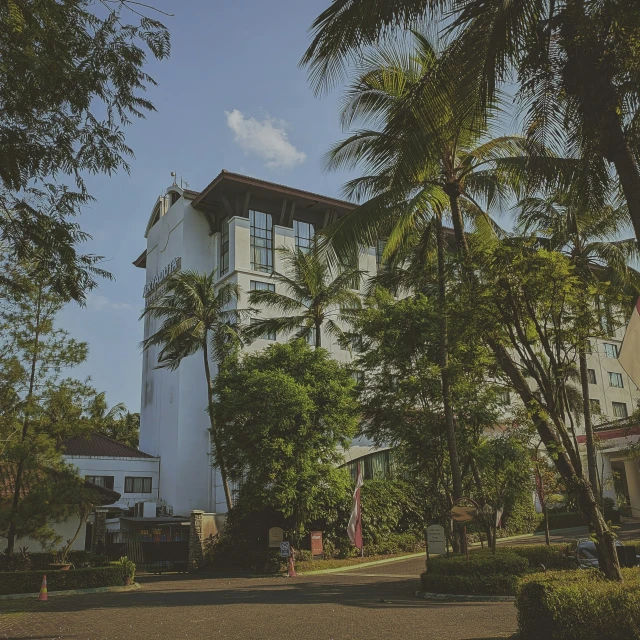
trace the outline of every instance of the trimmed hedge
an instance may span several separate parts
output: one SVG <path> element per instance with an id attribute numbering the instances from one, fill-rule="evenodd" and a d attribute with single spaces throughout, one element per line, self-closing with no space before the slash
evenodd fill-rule
<path id="1" fill-rule="evenodd" d="M 544 544 L 517 544 L 506 546 L 497 546 L 495 555 L 507 553 L 517 555 L 526 559 L 530 569 L 540 570 L 542 565 L 548 570 L 558 570 L 571 568 L 571 564 L 566 554 L 567 544 L 552 544 L 548 546 Z M 492 551 L 476 549 L 470 549 L 474 553 L 490 553 Z"/>
<path id="2" fill-rule="evenodd" d="M 122 585 L 124 580 L 121 566 L 110 565 L 106 567 L 80 569 L 73 569 L 66 571 L 46 571 L 48 591 L 58 591 Z M 0 595 L 27 593 L 39 593 L 44 571 L 39 571 L 13 572 L 6 572 L 0 573 Z"/>
<path id="3" fill-rule="evenodd" d="M 640 569 L 623 569 L 624 583 L 619 583 L 605 580 L 599 571 L 591 570 L 534 574 L 523 579 L 517 591 L 516 603 L 520 633 L 523 640 L 636 640 L 640 637 Z"/>
<path id="4" fill-rule="evenodd" d="M 503 596 L 514 595 L 518 586 L 519 577 L 514 575 L 501 575 L 497 574 L 462 576 L 458 575 L 442 575 L 425 573 L 421 575 L 421 588 L 430 593 L 441 593 L 461 595 L 496 595 Z"/>
<path id="5" fill-rule="evenodd" d="M 427 571 L 421 575 L 421 582 L 423 589 L 430 592 L 458 594 L 514 595 L 518 582 L 519 577 L 527 572 L 529 564 L 526 558 L 518 555 L 505 552 L 501 552 L 494 555 L 490 553 L 476 553 L 470 554 L 468 563 L 465 556 L 456 555 L 449 558 L 442 556 L 430 559 L 428 564 Z"/>
<path id="6" fill-rule="evenodd" d="M 489 574 L 518 575 L 524 575 L 528 568 L 528 562 L 525 558 L 512 553 L 503 552 L 494 554 L 489 553 L 476 553 L 470 554 L 468 563 L 464 555 L 440 556 L 429 559 L 427 573 L 442 575 L 484 575 Z"/>
<path id="7" fill-rule="evenodd" d="M 93 567 L 109 566 L 110 562 L 108 556 L 92 554 L 88 551 L 78 550 L 80 551 L 71 551 L 68 556 L 68 562 L 76 565 L 89 564 Z M 56 563 L 56 552 L 40 552 L 30 553 L 27 554 L 32 570 L 47 570 L 51 564 Z M 23 570 L 22 564 L 24 562 L 19 552 L 12 555 L 0 554 L 0 572 L 9 571 Z"/>

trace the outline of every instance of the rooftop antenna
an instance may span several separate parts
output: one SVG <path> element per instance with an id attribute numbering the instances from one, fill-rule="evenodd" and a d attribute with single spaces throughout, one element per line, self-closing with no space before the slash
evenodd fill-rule
<path id="1" fill-rule="evenodd" d="M 171 172 L 171 176 L 173 179 L 173 185 L 175 185 L 177 186 L 176 176 L 176 172 L 174 171 Z"/>
<path id="2" fill-rule="evenodd" d="M 189 183 L 185 180 L 184 181 L 181 175 L 181 178 L 180 185 L 182 189 L 188 188 L 189 187 Z"/>

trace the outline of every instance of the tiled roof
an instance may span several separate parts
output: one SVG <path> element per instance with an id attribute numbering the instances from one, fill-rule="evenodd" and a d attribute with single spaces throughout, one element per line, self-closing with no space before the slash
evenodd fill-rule
<path id="1" fill-rule="evenodd" d="M 40 483 L 45 482 L 55 484 L 61 481 L 67 489 L 70 476 L 69 470 L 62 472 L 58 470 L 44 467 L 37 470 L 31 478 L 23 478 L 20 493 L 23 498 L 29 495 L 34 482 Z M 12 463 L 0 463 L 0 506 L 7 507 L 13 499 L 15 487 L 16 465 Z M 120 500 L 121 494 L 113 490 L 92 483 L 75 475 L 76 481 L 83 483 L 84 488 L 89 489 L 103 497 L 98 504 L 102 506 L 112 504 Z"/>
<path id="2" fill-rule="evenodd" d="M 125 445 L 103 435 L 98 434 L 94 434 L 86 438 L 78 436 L 69 439 L 63 443 L 62 447 L 64 454 L 72 456 L 111 457 L 118 457 L 153 458 L 154 456 L 143 452 L 133 447 Z"/>

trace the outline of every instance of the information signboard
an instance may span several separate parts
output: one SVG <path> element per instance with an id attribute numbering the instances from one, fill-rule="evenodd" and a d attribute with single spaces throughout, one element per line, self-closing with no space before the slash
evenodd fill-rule
<path id="1" fill-rule="evenodd" d="M 429 554 L 433 554 L 437 555 L 446 553 L 446 540 L 444 527 L 437 524 L 427 526 L 427 542 Z"/>

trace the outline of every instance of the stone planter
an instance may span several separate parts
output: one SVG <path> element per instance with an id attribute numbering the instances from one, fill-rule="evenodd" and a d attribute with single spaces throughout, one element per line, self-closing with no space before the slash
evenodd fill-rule
<path id="1" fill-rule="evenodd" d="M 49 565 L 49 569 L 52 570 L 67 571 L 73 566 L 72 563 L 54 563 Z"/>
<path id="2" fill-rule="evenodd" d="M 125 577 L 124 580 L 124 585 L 127 586 L 131 585 L 132 583 L 132 578 L 130 577 Z"/>

